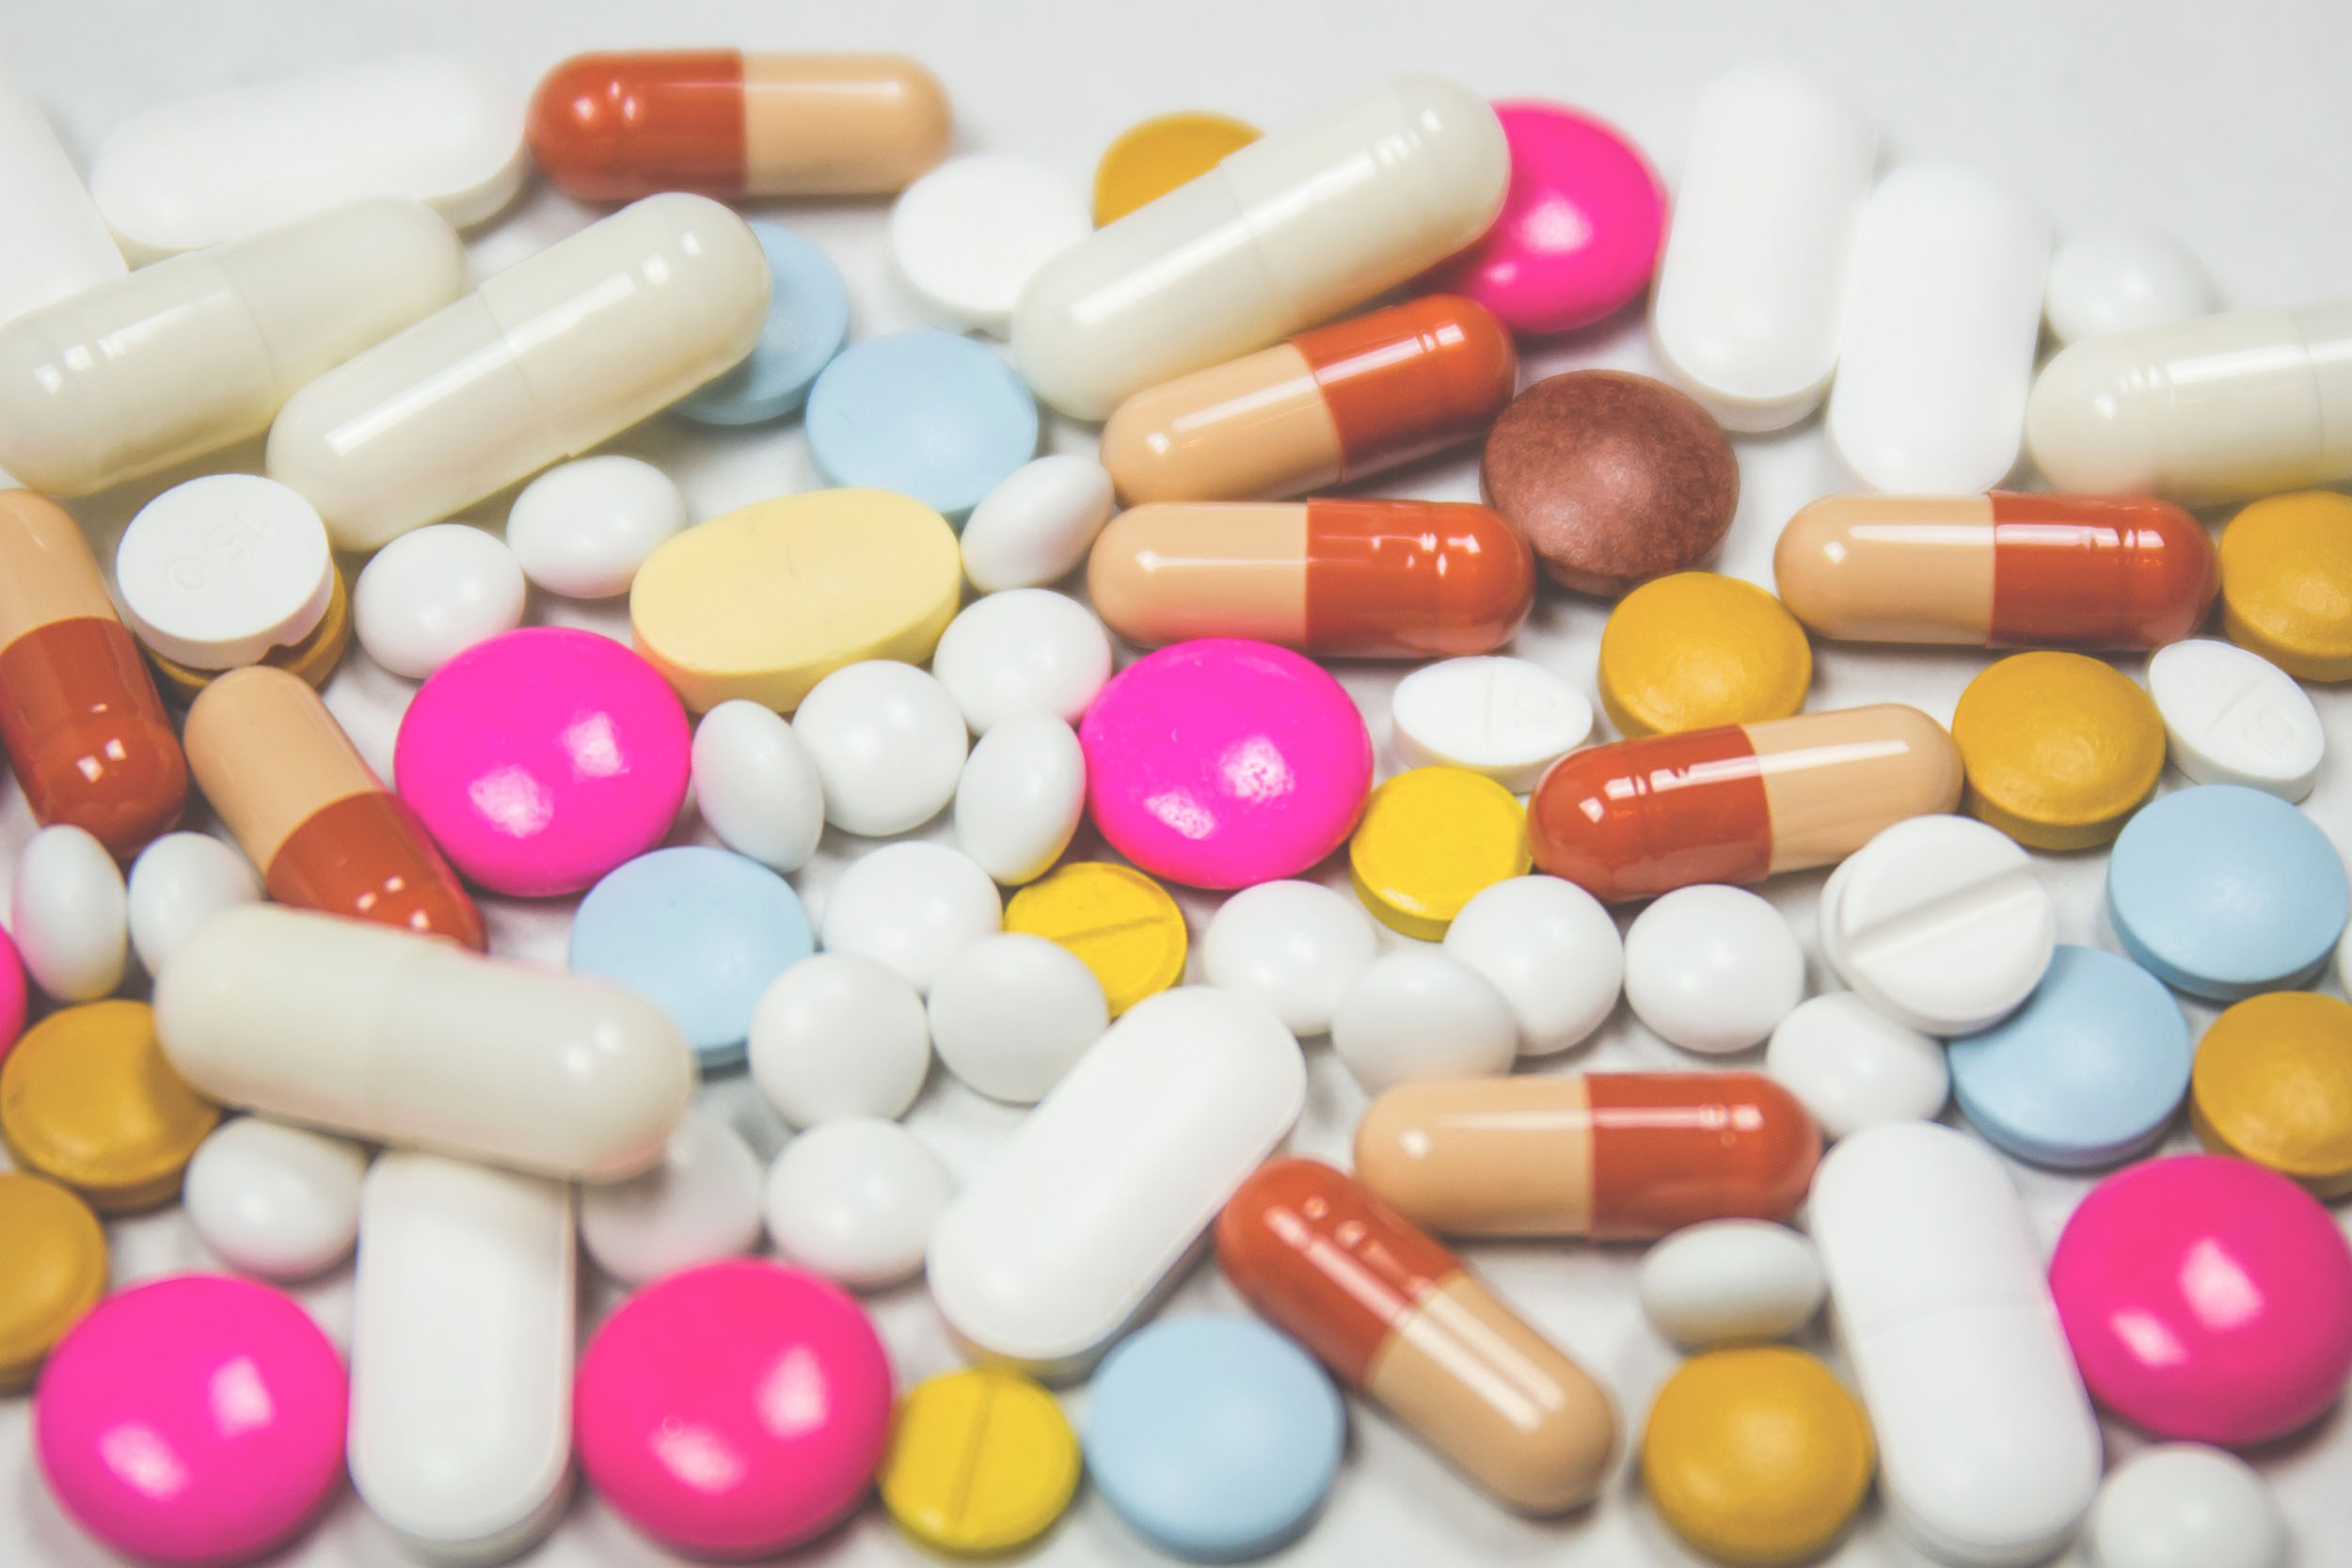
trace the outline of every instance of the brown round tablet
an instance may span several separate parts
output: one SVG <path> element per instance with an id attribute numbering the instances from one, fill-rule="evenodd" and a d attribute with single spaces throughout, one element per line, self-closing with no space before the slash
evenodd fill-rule
<path id="1" fill-rule="evenodd" d="M 1621 371 L 1587 370 L 1554 375 L 1525 389 L 1507 407 L 1487 435 L 1480 467 L 1484 498 L 1524 534 L 1552 578 L 1573 590 L 1613 598 L 1647 579 L 1692 567 L 1716 549 L 1732 521 L 1740 491 L 1737 462 L 1726 436 L 1697 402 L 1660 381 Z"/>

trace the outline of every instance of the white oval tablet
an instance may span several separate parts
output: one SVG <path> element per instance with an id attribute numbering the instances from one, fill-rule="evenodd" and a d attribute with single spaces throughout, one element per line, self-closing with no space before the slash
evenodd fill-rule
<path id="1" fill-rule="evenodd" d="M 2173 764 L 2195 784 L 2234 784 L 2265 791 L 2295 803 L 2311 794 L 2325 750 L 2325 733 L 2312 701 L 2294 679 L 2254 652 L 2218 640 L 2190 639 L 2157 649 L 2148 664 L 2147 686 L 2166 726 Z"/>
<path id="2" fill-rule="evenodd" d="M 232 906 L 260 900 L 263 891 L 251 866 L 235 847 L 208 834 L 176 831 L 151 841 L 134 860 L 126 886 L 127 933 L 140 962 L 151 975 L 160 974 L 166 959 L 183 938 L 212 914 Z"/>
<path id="3" fill-rule="evenodd" d="M 2284 1568 L 2290 1558 L 2290 1539 L 2274 1497 L 2260 1473 L 2236 1455 L 2201 1444 L 2174 1443 L 2147 1448 L 2107 1472 L 2083 1531 L 2091 1568 Z"/>
<path id="4" fill-rule="evenodd" d="M 691 746 L 691 780 L 697 810 L 725 846 L 783 874 L 796 871 L 809 860 L 821 837 L 825 820 L 822 784 L 814 761 L 787 721 L 756 703 L 736 698 L 712 707 L 696 724 Z"/>
<path id="5" fill-rule="evenodd" d="M 998 883 L 1016 887 L 1045 874 L 1068 847 L 1083 816 L 1087 783 L 1083 749 L 1072 726 L 1049 713 L 1032 713 L 996 724 L 972 750 L 957 787 L 954 816 L 958 839 L 966 853 Z"/>
<path id="6" fill-rule="evenodd" d="M 1776 909 L 1756 894 L 1728 886 L 1704 884 L 1676 889 L 1654 901 L 1636 918 L 1625 936 L 1625 996 L 1642 1022 L 1669 1043 L 1710 1055 L 1740 1051 L 1762 1042 L 1804 997 L 1804 956 L 1796 937 Z"/>
<path id="7" fill-rule="evenodd" d="M 908 832 L 935 816 L 953 798 L 969 747 L 964 720 L 953 698 L 939 681 L 915 666 L 894 660 L 864 660 L 834 671 L 811 689 L 794 715 L 793 727 L 817 768 L 822 784 L 827 820 L 843 831 L 866 836 L 887 836 Z"/>
<path id="8" fill-rule="evenodd" d="M 146 646 L 166 659 L 201 671 L 218 671 L 257 663 L 274 648 L 293 646 L 317 627 L 334 595 L 335 571 L 325 524 L 311 504 L 287 486 L 255 474 L 212 474 L 168 488 L 139 510 L 123 533 L 116 553 L 116 575 L 126 623 Z"/>
<path id="9" fill-rule="evenodd" d="M 524 487 L 509 511 L 504 538 L 529 580 L 549 593 L 567 598 L 596 600 L 627 593 L 639 567 L 661 544 L 686 527 L 686 504 L 675 483 L 658 467 L 630 456 L 609 454 L 583 458 L 551 467 Z"/>
<path id="10" fill-rule="evenodd" d="M 1519 1055 L 1544 1055 L 1565 1050 L 1585 1039 L 1607 1020 L 1621 994 L 1625 965 L 1623 942 L 1609 911 L 1584 889 L 1560 879 L 1541 874 L 1507 879 L 1482 889 L 1459 911 L 1442 941 L 1447 954 L 1484 976 L 1504 997 L 1518 1024 Z"/>
<path id="11" fill-rule="evenodd" d="M 361 1184 L 369 1164 L 368 1151 L 354 1142 L 248 1115 L 225 1121 L 199 1146 L 186 1167 L 183 1196 L 190 1225 L 205 1246 L 232 1268 L 275 1281 L 289 1282 L 310 1278 L 345 1259 L 355 1244 L 358 1229 Z"/>
<path id="12" fill-rule="evenodd" d="M 907 186 L 892 208 L 889 222 L 890 253 L 896 274 L 924 318 L 953 332 L 981 330 L 1002 338 L 1025 285 L 1044 263 L 1091 232 L 1091 217 L 1083 195 L 1053 166 L 1017 156 L 992 153 L 964 156 L 943 163 Z"/>
<path id="13" fill-rule="evenodd" d="M 1638 1295 L 1645 1314 L 1657 1332 L 1685 1350 L 1700 1350 L 1725 1343 L 1783 1338 L 1800 1331 L 1818 1311 L 1827 1288 L 1816 1250 L 1804 1235 L 1785 1226 L 1751 1219 L 1722 1219 L 1689 1226 L 1658 1242 L 1643 1257 L 1638 1275 Z"/>
<path id="14" fill-rule="evenodd" d="M 1593 725 L 1593 705 L 1583 694 L 1544 668 L 1523 659 L 1499 656 L 1445 659 L 1411 673 L 1396 687 L 1391 701 L 1392 736 L 1398 755 L 1408 767 L 1443 766 L 1465 768 L 1497 780 L 1515 794 L 1528 794 L 1550 765 L 1589 737 Z"/>
<path id="15" fill-rule="evenodd" d="M 1061 944 L 1033 934 L 1014 932 L 989 936 L 964 949 L 945 969 L 931 991 L 927 1007 L 931 1042 L 942 1062 L 965 1084 L 984 1095 L 1018 1105 L 1041 1100 L 1109 1026 L 1105 994 L 1089 968 Z"/>
<path id="16" fill-rule="evenodd" d="M 1766 1052 L 1765 1070 L 1804 1103 L 1827 1139 L 1834 1140 L 1885 1121 L 1934 1119 L 1949 1096 L 1949 1076 L 1944 1051 L 1937 1041 L 1885 1016 L 1854 992 L 1839 991 L 1810 998 L 1788 1014 L 1773 1031 Z"/>
<path id="17" fill-rule="evenodd" d="M 900 1123 L 874 1117 L 829 1121 L 792 1138 L 767 1175 L 763 1209 L 769 1233 L 785 1259 L 854 1289 L 875 1289 L 898 1283 L 920 1271 L 932 1231 L 954 1192 L 953 1180 L 935 1155 Z"/>
<path id="18" fill-rule="evenodd" d="M 898 1117 L 912 1104 L 927 1074 L 930 1053 L 922 997 L 898 972 L 874 958 L 852 953 L 822 953 L 795 963 L 771 982 L 755 1006 L 746 1044 L 749 1069 L 760 1091 L 784 1119 L 801 1128 L 846 1117 Z"/>
<path id="19" fill-rule="evenodd" d="M 1111 673 L 1112 653 L 1107 633 L 1090 610 L 1073 597 L 1046 589 L 1016 589 L 981 597 L 958 614 L 942 633 L 931 660 L 931 672 L 954 698 L 974 736 L 984 736 L 1002 721 L 1025 714 L 1048 713 L 1074 725 Z"/>
<path id="20" fill-rule="evenodd" d="M 716 1111 L 702 1107 L 689 1113 L 668 1141 L 662 1162 L 641 1175 L 622 1181 L 582 1185 L 579 1198 L 580 1240 L 594 1263 L 624 1285 L 639 1288 L 671 1273 L 753 1250 L 760 1236 L 762 1168 L 742 1136 Z"/>
<path id="21" fill-rule="evenodd" d="M 526 596 L 524 575 L 513 552 L 497 536 L 463 523 L 442 523 L 421 528 L 391 540 L 362 568 L 353 594 L 354 629 L 367 654 L 390 673 L 421 681 L 461 652 L 521 625 Z"/>
<path id="22" fill-rule="evenodd" d="M 1211 919 L 1200 946 L 1205 975 L 1211 985 L 1250 996 L 1270 1007 L 1295 1034 L 1304 1037 L 1329 1032 L 1341 996 L 1379 954 L 1378 937 L 1359 900 L 1313 882 L 1283 879 L 1257 884 L 1232 894 Z"/>
<path id="23" fill-rule="evenodd" d="M 124 879 L 114 860 L 94 836 L 77 826 L 57 823 L 35 832 L 19 854 L 12 891 L 10 932 L 29 977 L 45 995 L 61 1004 L 95 1001 L 110 995 L 121 982 L 127 952 L 127 894 Z"/>
<path id="24" fill-rule="evenodd" d="M 2139 228 L 2106 228 L 2068 236 L 2058 245 L 2051 258 L 2044 305 L 2045 319 L 2061 346 L 2082 338 L 2169 325 L 2215 313 L 2220 304 L 2211 275 L 2185 246 L 2167 233 Z"/>
<path id="25" fill-rule="evenodd" d="M 1518 1049 L 1517 1023 L 1502 995 L 1475 972 L 1435 946 L 1418 945 L 1383 954 L 1358 974 L 1337 1000 L 1330 1031 L 1334 1050 L 1367 1093 L 1375 1095 L 1401 1084 L 1507 1073 Z"/>
<path id="26" fill-rule="evenodd" d="M 983 594 L 1048 585 L 1068 577 L 1084 562 L 1113 509 L 1114 484 L 1106 469 L 1091 457 L 1057 453 L 1029 461 L 998 483 L 973 510 L 961 535 L 961 555 L 966 578 Z"/>
<path id="27" fill-rule="evenodd" d="M 884 846 L 853 862 L 834 882 L 825 897 L 820 922 L 821 943 L 830 952 L 861 954 L 882 962 L 925 994 L 950 960 L 965 948 L 1002 928 L 1002 901 L 993 879 L 967 855 L 933 843 L 909 842 Z"/>

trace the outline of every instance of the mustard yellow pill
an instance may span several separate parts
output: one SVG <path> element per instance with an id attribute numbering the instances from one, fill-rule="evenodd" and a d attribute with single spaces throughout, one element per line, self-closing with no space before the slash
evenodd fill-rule
<path id="1" fill-rule="evenodd" d="M 2247 506 L 2224 528 L 2219 545 L 2223 628 L 2231 641 L 2259 654 L 2297 678 L 2325 682 L 2352 681 L 2352 499 L 2330 491 L 2306 491 L 2270 498 Z"/>
<path id="2" fill-rule="evenodd" d="M 1041 1535 L 1068 1507 L 1080 1477 L 1080 1448 L 1055 1397 L 1032 1380 L 1003 1369 L 976 1367 L 938 1376 L 918 1385 L 900 1403 L 879 1482 L 885 1509 L 899 1526 L 922 1544 L 946 1552 L 978 1555 L 1009 1551 Z"/>
<path id="3" fill-rule="evenodd" d="M 1165 887 L 1144 873 L 1111 863 L 1076 861 L 1015 893 L 1005 911 L 1004 929 L 1046 937 L 1063 946 L 1088 965 L 1103 988 L 1113 1019 L 1144 998 L 1177 984 L 1183 974 L 1189 944 L 1184 914 Z"/>
<path id="4" fill-rule="evenodd" d="M 1867 1491 L 1875 1463 L 1870 1427 L 1857 1401 L 1818 1359 L 1786 1345 L 1720 1350 L 1694 1357 L 1668 1379 L 1652 1404 L 1641 1451 L 1641 1477 L 1654 1507 L 1670 1527 L 1698 1550 L 1734 1564 L 1773 1566 L 1800 1562 L 1826 1549 L 1853 1516 Z"/>
<path id="5" fill-rule="evenodd" d="M 1963 808 L 2031 847 L 2064 851 L 2110 841 L 2153 791 L 2164 764 L 2167 741 L 2162 721 L 2148 692 L 2109 665 L 2080 654 L 2040 650 L 2003 658 L 1979 673 L 1963 692 L 1950 728 L 1967 776 Z"/>
<path id="6" fill-rule="evenodd" d="M 1366 910 L 1389 927 L 1423 941 L 1442 940 L 1453 919 L 1474 895 L 1496 882 L 1528 874 L 1532 866 L 1523 808 L 1503 785 L 1479 773 L 1452 767 L 1425 767 L 1400 773 L 1373 790 L 1349 846 L 1352 882 Z"/>
<path id="7" fill-rule="evenodd" d="M 1183 111 L 1147 119 L 1130 128 L 1112 142 L 1098 164 L 1093 185 L 1093 222 L 1100 228 L 1210 170 L 1230 154 L 1259 138 L 1261 132 L 1244 121 L 1207 111 Z"/>
<path id="8" fill-rule="evenodd" d="M 329 602 L 318 624 L 295 644 L 272 649 L 260 662 L 272 667 L 284 669 L 314 687 L 323 687 L 335 672 L 348 645 L 352 630 L 347 591 L 341 568 L 336 568 Z M 196 669 L 166 658 L 150 649 L 146 654 L 162 690 L 180 703 L 189 703 L 222 672 Z"/>
<path id="9" fill-rule="evenodd" d="M 151 1009 L 144 1003 L 112 1000 L 62 1009 L 25 1033 L 0 1067 L 0 1138 L 16 1163 L 74 1189 L 101 1212 L 123 1212 L 152 1207 L 176 1197 L 188 1159 L 219 1120 L 218 1107 L 198 1097 L 168 1065 L 156 1040 Z"/>
<path id="10" fill-rule="evenodd" d="M 2192 1126 L 2205 1148 L 2260 1164 L 2302 1182 L 2319 1196 L 2330 1198 L 2352 1193 L 2352 1005 L 2309 991 L 2282 991 L 2258 995 L 2232 1006 L 2206 1030 L 2193 1059 L 2190 1097 Z"/>
<path id="11" fill-rule="evenodd" d="M 103 1295 L 107 1280 L 107 1255 L 103 1228 L 87 1205 L 67 1189 L 40 1177 L 20 1173 L 0 1173 L 0 1394 L 25 1388 L 43 1356 Z"/>
<path id="12" fill-rule="evenodd" d="M 1812 676 L 1812 653 L 1804 628 L 1772 594 L 1751 583 L 1712 573 L 1692 571 L 1674 574 L 1643 584 L 1617 603 L 1604 626 L 1599 648 L 1598 685 L 1603 709 L 1624 736 L 1630 737 L 1788 718 L 1802 709 Z"/>

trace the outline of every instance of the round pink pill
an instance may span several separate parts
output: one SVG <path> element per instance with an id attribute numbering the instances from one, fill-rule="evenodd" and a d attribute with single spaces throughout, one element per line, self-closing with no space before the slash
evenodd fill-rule
<path id="1" fill-rule="evenodd" d="M 0 929 L 0 1060 L 4 1060 L 21 1033 L 26 1006 L 26 980 L 20 955 L 8 934 Z"/>
<path id="2" fill-rule="evenodd" d="M 2234 1157 L 2193 1155 L 2158 1160 L 2126 1169 L 2104 1180 L 2083 1199 L 2061 1234 L 2050 1264 L 2050 1285 L 2074 1354 L 2091 1394 L 2114 1411 L 2160 1437 L 2246 1448 L 2281 1436 L 2314 1419 L 2337 1399 L 2352 1371 L 2352 1250 L 2327 1210 L 2297 1183 Z"/>
<path id="3" fill-rule="evenodd" d="M 44 1365 L 34 1400 L 35 1440 L 41 1467 L 57 1500 L 89 1532 L 125 1556 L 154 1563 L 207 1565 L 245 1562 L 285 1542 L 312 1519 L 342 1481 L 348 1378 L 335 1349 L 298 1305 L 276 1290 L 227 1275 L 183 1275 L 135 1287 L 102 1302 L 68 1334 Z"/>
<path id="4" fill-rule="evenodd" d="M 531 897 L 576 893 L 660 842 L 674 823 L 688 786 L 691 737 L 682 704 L 652 666 L 612 639 L 576 629 L 535 627 L 508 632 L 472 647 L 442 666 L 418 691 L 400 724 L 394 760 L 397 790 L 463 876 L 494 892 Z"/>
<path id="5" fill-rule="evenodd" d="M 1294 876 L 1326 858 L 1344 842 L 1363 809 L 1371 779 L 1372 747 L 1361 715 L 1335 679 L 1304 657 L 1270 644 L 1236 639 L 1207 639 L 1170 645 L 1136 662 L 1101 689 L 1080 725 L 1091 815 L 1108 843 L 1141 868 L 1167 879 L 1200 888 L 1231 889 Z"/>
<path id="6" fill-rule="evenodd" d="M 1646 159 L 1621 133 L 1604 121 L 1554 103 L 1515 102 L 1494 104 L 1511 152 L 1511 176 L 1504 209 L 1484 239 L 1436 275 L 1431 286 L 1474 297 L 1518 333 L 1544 334 L 1570 330 L 1605 318 L 1640 295 L 1648 287 L 1661 245 L 1666 211 L 1665 189 Z"/>
<path id="7" fill-rule="evenodd" d="M 893 1379 L 882 1346 L 860 1307 L 836 1286 L 806 1273 L 763 1260 L 731 1259 L 676 1273 L 640 1291 L 605 1321 L 586 1348 L 576 1375 L 575 1418 L 582 1469 L 603 1498 L 645 1534 L 684 1552 L 723 1559 L 762 1557 L 808 1540 L 838 1521 L 860 1501 L 882 1457 L 892 1413 Z"/>

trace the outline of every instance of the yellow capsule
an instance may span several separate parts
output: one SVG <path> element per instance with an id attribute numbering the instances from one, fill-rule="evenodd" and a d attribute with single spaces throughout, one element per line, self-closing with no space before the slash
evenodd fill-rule
<path id="1" fill-rule="evenodd" d="M 322 688 L 333 674 L 348 646 L 352 629 L 346 588 L 341 569 L 337 567 L 329 602 L 317 626 L 295 644 L 272 649 L 260 663 L 286 670 L 314 688 Z M 198 669 L 174 662 L 149 649 L 146 655 L 164 694 L 183 704 L 191 703 L 222 671 Z"/>
<path id="2" fill-rule="evenodd" d="M 880 1493 L 891 1517 L 920 1543 L 944 1551 L 971 1555 L 998 1554 L 1021 1546 L 1041 1534 L 1065 1511 L 1075 1490 L 1081 1468 L 1079 1446 L 1054 1395 L 1025 1376 L 999 1368 L 972 1368 L 931 1378 L 914 1388 L 900 1403 L 880 1479 Z"/>
<path id="3" fill-rule="evenodd" d="M 103 1295 L 107 1280 L 107 1256 L 103 1231 L 88 1206 L 68 1190 L 39 1176 L 0 1172 L 0 1394 L 25 1388 L 43 1356 Z"/>
<path id="4" fill-rule="evenodd" d="M 1208 171 L 1229 155 L 1259 138 L 1261 132 L 1246 122 L 1208 111 L 1184 111 L 1144 120 L 1119 135 L 1104 151 L 1096 170 L 1093 188 L 1093 221 L 1099 229 Z"/>
<path id="5" fill-rule="evenodd" d="M 2153 702 L 2135 682 L 2098 659 L 2069 652 L 2036 651 L 2003 658 L 1980 673 L 1963 692 L 1950 728 L 1967 776 L 1963 808 L 2031 847 L 2066 851 L 2106 843 L 2153 790 L 2166 758 L 2166 734 Z"/>
<path id="6" fill-rule="evenodd" d="M 1170 895 L 1153 879 L 1127 866 L 1099 862 L 1072 862 L 1013 895 L 1006 909 L 1004 929 L 1041 936 L 1059 943 L 1088 965 L 1103 988 L 1113 1019 L 1146 997 L 1175 985 L 1182 977 L 1189 944 L 1184 917 Z"/>
<path id="7" fill-rule="evenodd" d="M 2231 1006 L 2205 1032 L 2193 1059 L 2190 1100 L 2192 1126 L 2205 1148 L 2267 1166 L 2303 1183 L 2323 1199 L 2352 1194 L 2352 1004 L 2306 991 L 2281 991 L 2256 996 Z"/>
<path id="8" fill-rule="evenodd" d="M 1479 773 L 1452 767 L 1426 767 L 1402 772 L 1373 790 L 1349 846 L 1352 882 L 1361 902 L 1379 921 L 1403 934 L 1426 941 L 1441 940 L 1454 918 L 1473 895 L 1497 881 L 1528 874 L 1532 866 L 1524 809 L 1503 785 Z"/>
<path id="9" fill-rule="evenodd" d="M 1604 626 L 1599 648 L 1598 689 L 1605 712 L 1627 738 L 1788 718 L 1802 710 L 1813 672 L 1810 646 L 1803 627 L 1772 594 L 1747 582 L 1710 572 L 1676 573 L 1641 585 L 1618 603 Z"/>
<path id="10" fill-rule="evenodd" d="M 152 1207 L 177 1196 L 185 1164 L 220 1118 L 217 1107 L 197 1096 L 172 1069 L 158 1046 L 151 1009 L 144 1003 L 112 1000 L 61 1009 L 24 1035 L 0 1068 L 0 1138 L 16 1163 L 72 1187 L 103 1213 L 124 1212 Z"/>
<path id="11" fill-rule="evenodd" d="M 2352 681 L 2352 498 L 2329 491 L 2305 491 L 2262 499 L 2241 510 L 2223 531 L 2218 546 L 2223 628 L 2232 641 L 2259 654 L 2300 679 L 2324 682 Z"/>

